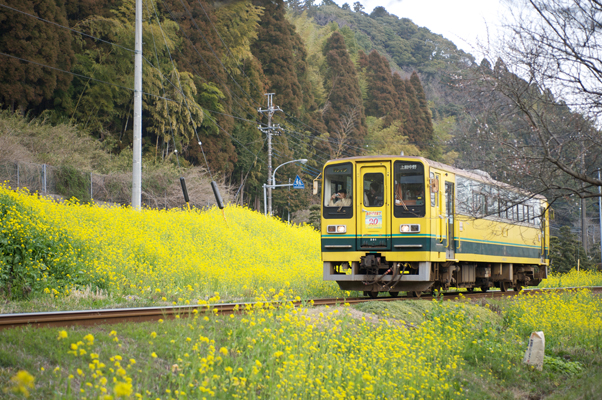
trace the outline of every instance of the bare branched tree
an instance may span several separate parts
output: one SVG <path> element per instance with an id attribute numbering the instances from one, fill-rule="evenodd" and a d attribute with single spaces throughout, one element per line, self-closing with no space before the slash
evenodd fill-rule
<path id="1" fill-rule="evenodd" d="M 514 21 L 508 24 L 508 35 L 499 48 L 487 53 L 490 59 L 498 59 L 493 69 L 486 60 L 468 76 L 463 75 L 455 81 L 470 93 L 467 101 L 472 111 L 468 137 L 463 137 L 463 153 L 471 156 L 461 160 L 463 167 L 485 169 L 498 179 L 546 196 L 552 202 L 570 195 L 583 198 L 598 197 L 598 188 L 602 183 L 597 177 L 596 170 L 602 166 L 602 136 L 599 130 L 602 112 L 602 2 L 594 0 L 523 0 L 521 9 L 514 8 Z"/>
<path id="2" fill-rule="evenodd" d="M 353 106 L 349 106 L 346 111 L 339 117 L 338 126 L 333 132 L 323 134 L 323 138 L 327 139 L 325 142 L 330 154 L 331 159 L 334 159 L 343 157 L 345 151 L 355 140 L 354 134 L 358 126 L 360 115 L 360 105 Z"/>

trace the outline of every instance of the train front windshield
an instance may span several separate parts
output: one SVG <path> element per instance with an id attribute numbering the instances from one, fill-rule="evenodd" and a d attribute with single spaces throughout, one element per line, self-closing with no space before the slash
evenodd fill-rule
<path id="1" fill-rule="evenodd" d="M 394 167 L 395 173 L 394 177 L 395 181 L 395 208 L 394 213 L 396 217 L 424 217 L 425 213 L 425 185 L 424 168 L 423 164 L 419 162 L 397 161 Z"/>
<path id="2" fill-rule="evenodd" d="M 353 184 L 353 167 L 351 163 L 345 163 L 328 166 L 324 169 L 324 185 L 323 192 L 324 196 L 323 200 L 324 212 L 324 218 L 351 218 L 352 214 Z"/>

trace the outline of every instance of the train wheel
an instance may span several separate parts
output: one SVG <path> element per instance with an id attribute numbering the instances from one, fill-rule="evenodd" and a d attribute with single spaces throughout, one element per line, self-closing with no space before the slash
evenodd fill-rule
<path id="1" fill-rule="evenodd" d="M 389 292 L 390 296 L 390 297 L 395 298 L 399 296 L 399 292 Z"/>
<path id="2" fill-rule="evenodd" d="M 364 296 L 367 296 L 374 299 L 375 298 L 377 298 L 379 294 L 379 292 L 375 291 L 364 291 Z"/>
<path id="3" fill-rule="evenodd" d="M 489 287 L 487 286 L 482 286 L 481 289 L 481 291 L 485 293 L 486 292 L 488 291 Z"/>
<path id="4" fill-rule="evenodd" d="M 412 297 L 419 298 L 421 297 L 422 292 L 420 291 L 412 291 L 411 293 Z"/>
<path id="5" fill-rule="evenodd" d="M 517 283 L 515 287 L 514 285 L 514 291 L 520 292 L 523 288 L 525 286 L 521 285 L 523 284 Z"/>
<path id="6" fill-rule="evenodd" d="M 500 288 L 502 292 L 504 292 L 508 291 L 509 287 L 510 287 L 510 283 L 508 282 L 500 282 Z"/>
<path id="7" fill-rule="evenodd" d="M 466 288 L 467 290 L 467 292 L 472 293 L 474 292 L 474 287 L 469 287 L 471 288 Z"/>

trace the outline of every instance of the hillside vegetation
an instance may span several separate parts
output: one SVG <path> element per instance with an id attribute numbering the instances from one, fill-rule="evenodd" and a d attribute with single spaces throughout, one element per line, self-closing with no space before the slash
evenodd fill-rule
<path id="1" fill-rule="evenodd" d="M 407 20 L 392 16 L 355 13 L 327 4 L 317 7 L 307 3 L 302 11 L 294 2 L 270 1 L 209 2 L 199 1 L 148 0 L 144 2 L 144 43 L 143 150 L 146 164 L 173 164 L 176 149 L 188 164 L 207 168 L 239 189 L 246 203 L 259 210 L 263 183 L 267 181 L 267 151 L 264 134 L 256 127 L 267 123 L 266 116 L 256 111 L 266 106 L 264 93 L 275 92 L 274 103 L 283 109 L 273 116 L 282 129 L 274 141 L 274 165 L 293 159 L 311 159 L 302 171 L 293 164 L 282 169 L 282 178 L 304 173 L 307 180 L 316 176 L 326 159 L 359 154 L 376 154 L 389 151 L 426 156 L 451 163 L 456 155 L 446 147 L 455 121 L 449 112 L 439 113 L 442 102 L 434 99 L 430 88 L 425 92 L 420 75 L 435 74 L 438 80 L 444 70 L 470 64 L 470 56 L 458 51 L 452 43 Z M 132 146 L 132 70 L 134 0 L 95 1 L 93 5 L 77 1 L 62 2 L 43 0 L 40 8 L 29 2 L 10 0 L 2 10 L 2 63 L 0 70 L 0 107 L 41 118 L 53 124 L 68 123 L 101 143 L 91 148 L 102 148 L 123 165 L 128 162 Z M 310 202 L 309 190 L 292 197 L 283 191 L 274 191 L 276 214 L 307 208 Z M 83 156 L 70 159 L 47 150 L 48 159 L 70 162 L 81 169 L 105 167 L 99 158 Z M 20 153 L 13 146 L 2 157 L 15 159 Z"/>
<path id="2" fill-rule="evenodd" d="M 90 174 L 94 174 L 93 187 L 95 201 L 127 204 L 131 201 L 132 169 L 133 153 L 127 149 L 115 155 L 107 150 L 103 143 L 90 137 L 88 132 L 68 123 L 52 124 L 42 117 L 27 117 L 5 110 L 0 113 L 0 181 L 4 180 L 14 189 L 28 186 L 28 182 L 40 180 L 41 171 L 35 166 L 48 165 L 49 181 L 53 180 L 55 191 L 47 193 L 69 199 L 74 197 L 83 202 L 90 202 Z M 191 205 L 202 207 L 216 203 L 210 188 L 211 177 L 205 168 L 192 166 L 183 158 L 174 153 L 163 162 L 157 160 L 154 154 L 148 153 L 143 159 L 142 196 L 143 204 L 156 207 L 182 207 L 185 203 L 179 178 L 185 177 Z M 229 187 L 225 182 L 219 180 L 218 185 L 225 201 L 234 200 Z M 20 164 L 20 183 L 17 182 L 16 163 Z M 32 191 L 41 189 L 39 184 L 29 188 Z"/>

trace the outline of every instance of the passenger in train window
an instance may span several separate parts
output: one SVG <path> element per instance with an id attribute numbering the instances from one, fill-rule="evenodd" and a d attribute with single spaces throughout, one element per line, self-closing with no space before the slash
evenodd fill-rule
<path id="1" fill-rule="evenodd" d="M 396 205 L 400 205 L 403 203 L 403 199 L 402 188 L 400 183 L 396 183 L 395 188 L 395 203 Z"/>
<path id="2" fill-rule="evenodd" d="M 347 198 L 347 193 L 345 189 L 341 189 L 336 193 L 331 196 L 331 199 L 328 205 L 328 206 L 333 207 L 346 207 L 351 206 L 351 199 Z"/>
<path id="3" fill-rule="evenodd" d="M 384 205 L 383 197 L 380 185 L 375 182 L 370 183 L 370 188 L 365 194 L 365 206 L 378 207 Z"/>

